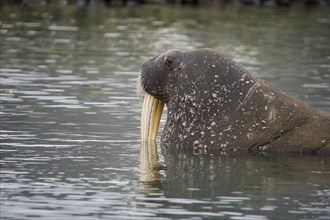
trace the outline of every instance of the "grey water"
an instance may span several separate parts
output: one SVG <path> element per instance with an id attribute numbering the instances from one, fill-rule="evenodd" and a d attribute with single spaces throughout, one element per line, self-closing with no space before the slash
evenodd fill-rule
<path id="1" fill-rule="evenodd" d="M 232 5 L 221 7 L 203 8 L 152 6 L 117 8 L 108 8 L 95 5 L 80 7 L 73 5 L 40 4 L 36 6 L 3 5 L 0 9 L 0 83 L 1 151 L 0 162 L 1 170 L 0 219 L 195 219 L 330 219 L 330 158 L 310 155 L 259 155 L 246 153 L 230 155 L 195 153 L 188 150 L 168 149 L 157 143 L 157 152 L 150 152 L 139 142 L 141 102 L 136 94 L 136 82 L 141 64 L 148 59 L 168 49 L 176 48 L 186 50 L 204 47 L 212 48 L 229 55 L 257 76 L 324 112 L 329 112 L 329 60 L 329 8 L 296 6 L 287 8 L 275 7 L 247 7 Z"/>

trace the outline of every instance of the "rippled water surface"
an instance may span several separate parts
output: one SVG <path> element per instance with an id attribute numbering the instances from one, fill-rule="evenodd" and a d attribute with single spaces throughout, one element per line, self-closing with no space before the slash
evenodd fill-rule
<path id="1" fill-rule="evenodd" d="M 6 5 L 1 8 L 0 25 L 1 47 L 0 57 L 1 111 L 1 192 L 0 211 L 1 219 L 234 219 L 330 219 L 329 158 L 295 155 L 263 155 L 241 154 L 237 155 L 195 154 L 189 151 L 170 149 L 158 145 L 158 154 L 151 150 L 153 146 L 140 145 L 139 134 L 141 103 L 136 95 L 136 81 L 141 64 L 147 59 L 170 48 L 188 49 L 208 47 L 227 53 L 253 73 L 324 112 L 329 112 L 329 21 L 328 8 L 306 8 L 302 7 L 282 8 L 262 8 L 229 6 L 222 8 L 183 8 L 147 7 L 111 9 L 93 5 L 86 8 L 72 5 L 64 7 L 54 6 L 23 7 Z"/>

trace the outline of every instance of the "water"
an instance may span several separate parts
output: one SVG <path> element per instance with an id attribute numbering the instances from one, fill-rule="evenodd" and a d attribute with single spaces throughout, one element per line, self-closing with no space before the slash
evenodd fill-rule
<path id="1" fill-rule="evenodd" d="M 148 7 L 111 9 L 98 6 L 83 7 L 50 5 L 27 8 L 7 5 L 1 8 L 0 30 L 1 38 L 0 96 L 1 104 L 1 194 L 0 213 L 1 219 L 268 219 L 329 219 L 330 211 L 330 163 L 329 158 L 295 155 L 255 155 L 251 154 L 227 155 L 196 153 L 157 146 L 158 153 L 139 142 L 139 131 L 141 104 L 135 93 L 136 80 L 142 63 L 149 58 L 170 48 L 187 49 L 209 47 L 228 54 L 258 76 L 325 112 L 329 112 L 329 21 L 328 8 L 313 7 L 269 8 L 240 7 L 210 8 L 205 9 Z"/>

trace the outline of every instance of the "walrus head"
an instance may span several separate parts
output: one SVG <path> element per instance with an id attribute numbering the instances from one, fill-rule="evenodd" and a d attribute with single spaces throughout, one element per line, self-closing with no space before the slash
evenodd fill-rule
<path id="1" fill-rule="evenodd" d="M 210 111 L 210 108 L 218 108 L 219 103 L 223 98 L 219 97 L 224 94 L 224 92 L 220 95 L 220 91 L 233 89 L 235 85 L 228 86 L 220 88 L 223 84 L 228 85 L 235 81 L 239 81 L 239 77 L 243 77 L 244 83 L 250 80 L 249 75 L 246 75 L 244 70 L 237 65 L 233 68 L 228 67 L 227 62 L 231 62 L 230 58 L 209 49 L 199 49 L 190 51 L 170 50 L 159 55 L 144 63 L 141 68 L 141 73 L 138 85 L 146 92 L 142 111 L 141 126 L 141 137 L 142 141 L 155 140 L 164 104 L 166 104 L 170 112 L 175 114 L 168 114 L 168 121 L 174 120 L 184 125 L 188 124 L 193 125 L 192 119 L 199 117 L 207 119 L 201 114 L 207 114 L 206 110 Z M 235 88 L 237 93 L 244 87 Z M 232 71 L 239 72 L 239 74 L 230 74 Z M 229 102 L 236 102 L 232 98 Z"/>
<path id="2" fill-rule="evenodd" d="M 180 67 L 184 53 L 184 52 L 177 50 L 171 50 L 162 54 L 151 59 L 143 64 L 141 68 L 141 74 L 138 81 L 138 87 L 142 90 L 146 92 L 145 94 L 142 112 L 141 121 L 141 141 L 155 140 L 158 128 L 164 105 L 169 99 L 172 90 L 175 86 L 174 79 L 175 81 L 175 75 L 180 71 Z"/>
<path id="3" fill-rule="evenodd" d="M 167 102 L 170 98 L 171 91 L 175 87 L 177 75 L 181 69 L 181 64 L 184 56 L 184 52 L 177 50 L 170 50 L 155 57 L 144 63 L 141 68 L 141 79 L 142 89 L 147 93 L 164 102 Z"/>

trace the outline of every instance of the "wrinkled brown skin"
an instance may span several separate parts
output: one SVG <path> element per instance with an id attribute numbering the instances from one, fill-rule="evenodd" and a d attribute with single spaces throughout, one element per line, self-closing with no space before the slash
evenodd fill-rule
<path id="1" fill-rule="evenodd" d="M 253 151 L 260 150 L 265 151 L 288 152 L 316 153 L 329 154 L 329 117 L 301 101 L 286 94 L 262 81 L 258 81 L 256 85 L 251 91 L 249 95 L 239 110 L 235 112 L 237 115 L 237 119 L 243 121 L 237 125 L 235 129 L 238 133 L 241 141 L 245 142 L 248 149 Z M 240 128 L 243 125 L 249 129 Z M 244 109 L 250 109 L 248 111 Z"/>
<path id="2" fill-rule="evenodd" d="M 218 149 L 225 152 L 242 150 L 270 152 L 288 152 L 311 153 L 325 155 L 330 155 L 329 133 L 330 129 L 330 119 L 328 115 L 317 110 L 305 103 L 291 96 L 255 77 L 229 57 L 209 49 L 201 49 L 186 52 L 175 50 L 168 51 L 146 62 L 141 68 L 144 90 L 148 93 L 165 102 L 168 109 L 167 120 L 162 135 L 162 142 L 171 145 L 182 145 L 197 149 Z"/>

